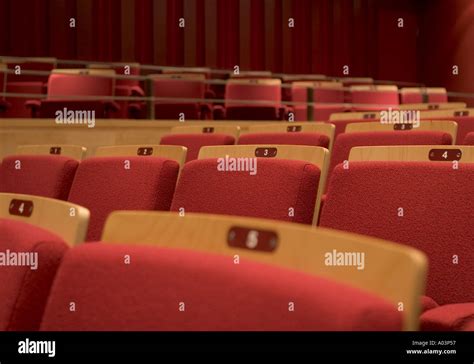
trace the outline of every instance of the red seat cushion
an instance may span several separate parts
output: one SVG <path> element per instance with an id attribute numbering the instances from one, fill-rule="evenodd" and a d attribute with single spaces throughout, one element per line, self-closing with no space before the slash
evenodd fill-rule
<path id="1" fill-rule="evenodd" d="M 0 173 L 0 192 L 28 194 L 64 200 L 66 200 L 79 162 L 70 158 L 63 156 L 39 155 L 35 156 L 31 155 L 14 155 L 4 158 L 2 163 Z M 21 169 L 15 169 L 20 165 Z"/>
<path id="2" fill-rule="evenodd" d="M 87 240 L 96 240 L 100 238 L 102 229 L 106 219 L 110 213 L 116 210 L 169 210 L 179 168 L 178 162 L 157 157 L 96 157 L 85 160 L 78 169 L 68 200 L 89 209 L 91 213 Z M 125 169 L 125 161 L 130 161 L 130 169 Z"/>
<path id="3" fill-rule="evenodd" d="M 429 268 L 426 295 L 434 299 L 438 304 L 474 302 L 474 286 L 472 282 L 474 271 L 472 242 L 474 241 L 474 230 L 471 225 L 474 220 L 473 200 L 474 192 L 474 163 L 461 163 L 458 170 L 453 169 L 452 163 L 414 162 L 351 162 L 349 169 L 344 169 L 341 164 L 334 169 L 330 182 L 320 221 L 320 226 L 372 236 L 409 245 L 425 252 L 429 260 Z M 402 211 L 403 217 L 399 216 Z"/>
<path id="4" fill-rule="evenodd" d="M 474 132 L 469 132 L 471 133 L 466 134 L 463 144 L 466 145 L 474 145 Z"/>
<path id="5" fill-rule="evenodd" d="M 362 146 L 406 145 L 452 145 L 452 136 L 448 133 L 437 131 L 384 131 L 382 132 L 355 132 L 339 134 L 335 141 L 329 171 L 333 171 L 334 167 L 345 160 L 348 160 L 350 151 L 353 147 Z"/>
<path id="6" fill-rule="evenodd" d="M 237 144 L 245 145 L 256 144 L 269 144 L 292 145 L 299 145 L 318 146 L 328 148 L 329 144 L 329 137 L 323 134 L 310 132 L 296 133 L 286 133 L 271 132 L 267 133 L 250 133 L 241 135 Z"/>
<path id="7" fill-rule="evenodd" d="M 421 312 L 426 312 L 424 311 L 430 310 L 439 306 L 433 299 L 427 296 L 422 296 L 421 299 Z"/>
<path id="8" fill-rule="evenodd" d="M 457 135 L 457 143 L 462 143 L 466 137 L 467 133 L 474 132 L 474 116 L 453 116 L 455 117 L 447 116 L 441 117 L 429 117 L 429 120 L 435 120 L 437 119 L 444 120 L 448 119 L 454 121 L 458 124 Z M 421 115 L 423 119 L 423 112 Z"/>
<path id="9" fill-rule="evenodd" d="M 396 307 L 381 299 L 348 286 L 301 273 L 245 260 L 234 266 L 230 257 L 181 249 L 160 248 L 135 245 L 102 244 L 85 244 L 71 250 L 64 259 L 54 285 L 42 323 L 41 330 L 141 331 L 154 330 L 172 331 L 245 330 L 401 330 L 402 318 Z M 75 301 L 77 311 L 69 312 L 69 303 Z M 125 255 L 131 256 L 131 265 L 122 263 Z"/>
<path id="10" fill-rule="evenodd" d="M 197 212 L 256 217 L 311 224 L 313 217 L 316 197 L 320 175 L 320 170 L 315 166 L 306 162 L 275 159 L 257 158 L 257 174 L 251 175 L 249 171 L 218 171 L 218 159 L 210 159 L 198 160 L 187 163 L 182 171 L 173 200 L 171 211 L 177 211 L 182 208 L 187 212 Z M 294 217 L 290 212 L 290 208 L 294 208 Z"/>
<path id="11" fill-rule="evenodd" d="M 176 145 L 183 146 L 187 148 L 187 156 L 186 161 L 191 161 L 197 159 L 199 154 L 200 148 L 204 146 L 221 145 L 233 145 L 235 142 L 235 138 L 230 135 L 216 133 L 190 134 L 186 134 L 169 134 L 163 136 L 160 142 L 161 145 Z"/>
<path id="12" fill-rule="evenodd" d="M 421 321 L 421 329 L 424 331 L 474 331 L 474 303 L 465 303 L 463 304 L 451 304 L 438 307 L 427 311 L 423 313 L 420 319 Z"/>
<path id="13" fill-rule="evenodd" d="M 38 330 L 52 283 L 61 260 L 68 247 L 59 237 L 45 230 L 23 222 L 5 219 L 0 219 L 0 253 L 2 257 L 0 261 L 0 295 L 1 299 L 0 310 L 0 331 L 29 331 Z M 23 253 L 23 259 L 30 258 L 25 261 L 28 265 L 13 265 L 12 257 L 17 256 Z"/>

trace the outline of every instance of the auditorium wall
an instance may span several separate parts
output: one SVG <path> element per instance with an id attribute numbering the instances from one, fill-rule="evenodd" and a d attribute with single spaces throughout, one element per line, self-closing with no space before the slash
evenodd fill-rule
<path id="1" fill-rule="evenodd" d="M 349 76 L 371 76 L 377 79 L 415 81 L 419 79 L 418 58 L 418 25 L 421 2 L 406 0 L 164 0 L 1 0 L 0 25 L 0 54 L 5 55 L 34 56 L 53 56 L 64 59 L 115 61 L 135 61 L 162 65 L 205 66 L 228 68 L 239 65 L 241 69 L 269 69 L 276 72 L 295 73 L 319 73 L 343 77 L 343 66 L 349 66 Z M 289 26 L 289 18 L 294 18 L 294 27 Z M 179 27 L 180 18 L 184 18 L 184 27 Z M 399 27 L 399 19 L 403 19 L 403 27 Z"/>

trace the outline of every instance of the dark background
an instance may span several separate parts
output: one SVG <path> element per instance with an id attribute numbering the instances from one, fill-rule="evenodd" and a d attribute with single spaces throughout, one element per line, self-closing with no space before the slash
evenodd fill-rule
<path id="1" fill-rule="evenodd" d="M 180 66 L 206 66 L 216 68 L 231 68 L 237 63 L 241 70 L 269 69 L 275 72 L 294 73 L 317 73 L 341 77 L 343 65 L 350 65 L 350 76 L 369 76 L 379 80 L 389 80 L 422 82 L 432 86 L 445 86 L 451 91 L 474 92 L 474 0 L 0 0 L 0 55 L 31 56 L 53 56 L 59 58 L 104 61 L 136 61 L 148 64 Z M 177 27 L 179 17 L 185 17 L 185 29 Z M 295 18 L 295 28 L 288 28 L 288 17 Z M 460 75 L 452 75 L 453 64 L 459 65 Z M 76 28 L 69 28 L 70 17 L 76 18 Z M 404 28 L 397 28 L 398 18 L 404 18 Z"/>

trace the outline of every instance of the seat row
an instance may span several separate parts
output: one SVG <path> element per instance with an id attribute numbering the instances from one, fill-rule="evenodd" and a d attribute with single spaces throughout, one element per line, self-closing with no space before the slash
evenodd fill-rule
<path id="1" fill-rule="evenodd" d="M 474 151 L 472 146 L 422 146 L 358 147 L 352 149 L 347 163 L 337 165 L 333 171 L 319 219 L 319 226 L 381 238 L 419 249 L 427 255 L 430 264 L 426 295 L 423 300 L 422 328 L 462 329 L 468 324 L 474 308 L 474 290 L 471 283 L 474 272 L 472 245 L 474 237 L 471 227 L 474 216 L 473 206 Z M 153 157 L 149 150 L 146 157 L 120 157 L 94 157 L 81 162 L 75 177 L 68 200 L 89 209 L 92 215 L 87 240 L 100 240 L 102 228 L 109 213 L 116 210 L 167 210 L 166 205 L 179 217 L 191 213 L 206 213 L 264 218 L 310 224 L 318 221 L 319 203 L 324 186 L 324 161 L 328 152 L 324 148 L 301 146 L 215 146 L 200 149 L 200 159 L 187 163 L 182 170 L 175 191 L 174 185 L 179 169 L 178 162 Z"/>
<path id="2" fill-rule="evenodd" d="M 10 258 L 16 254 L 29 254 L 37 258 L 34 264 L 0 266 L 2 281 L 2 302 L 0 306 L 0 330 L 19 331 L 121 331 L 125 331 L 280 330 L 300 331 L 355 330 L 416 330 L 418 326 L 419 298 L 422 293 L 426 274 L 426 257 L 417 250 L 375 239 L 290 224 L 269 222 L 265 220 L 196 214 L 179 215 L 162 212 L 117 212 L 108 219 L 101 241 L 70 247 L 55 231 L 67 227 L 80 230 L 77 220 L 87 221 L 87 212 L 72 219 L 66 212 L 77 205 L 32 196 L 29 216 L 18 216 L 16 207 L 10 207 L 10 215 L 6 218 L 0 217 L 0 251 L 7 251 Z M 361 267 L 329 264 L 333 253 L 350 254 L 354 250 L 371 258 Z M 63 225 L 48 225 L 49 231 L 43 228 L 45 221 L 52 218 L 51 213 L 57 213 Z M 392 274 L 405 280 L 406 284 L 400 285 L 377 260 L 390 266 Z M 17 205 L 18 198 L 29 198 L 23 195 L 14 195 L 9 204 Z M 6 196 L 0 194 L 2 213 Z"/>
<path id="3" fill-rule="evenodd" d="M 11 82 L 7 82 L 9 75 L 4 73 L 7 68 L 7 64 L 0 64 L 0 83 L 6 84 L 5 91 L 18 95 L 4 99 L 1 105 L 3 109 L 3 117 L 30 117 L 55 118 L 58 110 L 93 111 L 98 118 L 148 118 L 183 120 L 215 119 L 220 120 L 288 120 L 291 112 L 293 120 L 308 120 L 308 100 L 313 103 L 313 119 L 318 120 L 328 120 L 332 113 L 348 111 L 371 110 L 378 110 L 399 106 L 399 92 L 402 99 L 411 103 L 420 103 L 424 101 L 443 103 L 447 102 L 446 90 L 437 88 L 422 89 L 410 88 L 400 90 L 394 85 L 352 85 L 348 91 L 342 82 L 324 81 L 295 81 L 287 85 L 282 84 L 281 78 L 232 78 L 225 82 L 225 100 L 215 100 L 215 94 L 207 80 L 208 74 L 202 71 L 197 73 L 180 72 L 150 75 L 146 75 L 146 81 L 140 81 L 138 65 L 133 65 L 111 68 L 91 64 L 87 69 L 52 69 L 46 83 L 41 81 L 18 81 L 16 76 Z M 148 95 L 154 98 L 151 115 L 149 106 L 144 102 L 134 102 L 132 98 L 145 96 L 144 88 L 149 90 Z M 31 101 L 21 95 L 36 94 L 46 96 Z M 286 88 L 290 89 L 287 100 L 282 90 Z M 294 104 L 285 104 L 285 100 Z"/>

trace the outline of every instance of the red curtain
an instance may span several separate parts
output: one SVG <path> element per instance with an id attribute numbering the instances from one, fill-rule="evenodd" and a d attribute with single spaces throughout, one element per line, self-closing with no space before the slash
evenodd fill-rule
<path id="1" fill-rule="evenodd" d="M 349 66 L 351 76 L 371 76 L 378 79 L 394 79 L 418 82 L 417 60 L 419 56 L 417 37 L 419 10 L 417 3 L 409 0 L 236 0 L 6 0 L 0 0 L 0 54 L 5 55 L 30 56 L 53 56 L 58 58 L 106 61 L 132 61 L 177 66 L 185 65 L 208 66 L 231 69 L 235 65 L 244 65 L 240 70 L 248 69 L 292 73 L 319 73 L 341 77 L 344 64 Z M 185 18 L 184 14 L 193 15 L 187 20 L 183 29 L 178 26 L 180 18 Z M 397 28 L 398 18 L 404 18 L 404 29 Z M 288 18 L 294 18 L 294 28 L 288 28 Z M 71 18 L 75 19 L 77 27 L 71 28 L 69 24 Z"/>

